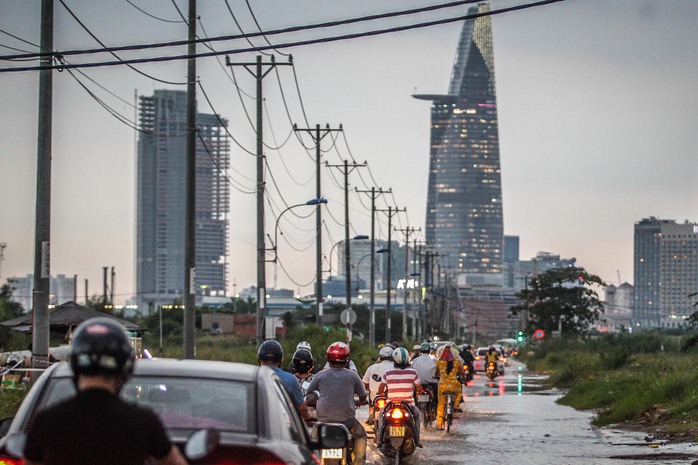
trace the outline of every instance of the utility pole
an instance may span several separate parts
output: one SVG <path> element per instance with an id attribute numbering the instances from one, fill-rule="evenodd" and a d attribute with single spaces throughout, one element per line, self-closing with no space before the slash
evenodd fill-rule
<path id="1" fill-rule="evenodd" d="M 323 326 L 323 306 L 322 261 L 322 227 L 321 204 L 318 203 L 316 209 L 316 322 L 319 326 Z M 320 143 L 322 139 L 332 132 L 339 132 L 343 131 L 341 123 L 337 129 L 331 129 L 328 124 L 322 131 L 318 123 L 314 128 L 299 128 L 294 124 L 294 131 L 299 132 L 306 132 L 312 136 L 316 149 L 316 198 L 322 198 L 321 183 L 321 147 Z"/>
<path id="2" fill-rule="evenodd" d="M 344 179 L 345 207 L 345 239 L 344 243 L 345 261 L 345 280 L 346 284 L 345 288 L 346 298 L 346 308 L 351 310 L 351 266 L 350 261 L 351 257 L 350 252 L 350 241 L 349 232 L 350 228 L 349 213 L 349 187 L 348 174 L 356 168 L 368 166 L 366 162 L 360 164 L 352 163 L 350 165 L 346 159 L 342 165 L 329 165 L 326 161 L 326 166 L 329 167 L 339 168 L 343 171 Z"/>
<path id="3" fill-rule="evenodd" d="M 385 338 L 386 342 L 391 341 L 391 285 L 392 253 L 392 240 L 391 236 L 392 228 L 392 216 L 400 212 L 406 212 L 406 207 L 401 210 L 397 208 L 393 208 L 389 206 L 387 210 L 383 209 L 378 211 L 387 213 L 388 219 L 388 253 L 387 276 L 387 283 L 386 304 L 385 315 L 386 319 Z"/>
<path id="4" fill-rule="evenodd" d="M 187 61 L 187 106 L 186 117 L 187 121 L 186 146 L 186 180 L 184 250 L 184 263 L 183 302 L 184 306 L 183 329 L 183 359 L 195 359 L 195 333 L 196 297 L 195 293 L 196 239 L 196 134 L 197 130 L 196 123 L 196 28 L 196 0 L 189 0 L 188 21 L 188 53 L 189 57 Z"/>
<path id="5" fill-rule="evenodd" d="M 46 369 L 49 362 L 49 314 L 48 310 L 50 286 L 50 230 L 51 208 L 51 168 L 52 146 L 52 77 L 53 47 L 54 9 L 53 0 L 41 0 L 41 35 L 40 39 L 41 55 L 40 62 L 42 67 L 47 67 L 39 72 L 38 144 L 37 153 L 37 186 L 35 219 L 34 270 L 34 283 L 32 303 L 33 321 L 32 352 L 33 368 Z"/>
<path id="6" fill-rule="evenodd" d="M 266 255 L 264 221 L 265 216 L 264 209 L 264 195 L 265 191 L 264 170 L 263 135 L 263 113 L 262 82 L 264 78 L 276 65 L 293 65 L 292 59 L 290 55 L 288 63 L 276 63 L 273 55 L 269 63 L 262 63 L 262 55 L 257 55 L 255 63 L 231 63 L 228 56 L 226 56 L 226 66 L 242 66 L 256 78 L 256 134 L 257 138 L 256 151 L 256 195 L 257 217 L 257 287 L 256 330 L 256 341 L 258 347 L 264 341 L 265 331 L 264 325 L 266 306 L 266 276 L 265 272 L 266 262 Z M 262 69 L 266 65 L 268 69 Z"/>
<path id="7" fill-rule="evenodd" d="M 369 334 L 369 346 L 374 349 L 375 345 L 375 214 L 376 210 L 375 205 L 375 201 L 378 196 L 383 194 L 392 192 L 391 188 L 386 191 L 373 187 L 369 190 L 361 190 L 355 189 L 356 192 L 369 194 L 371 199 L 371 234 L 370 267 L 370 311 Z"/>
<path id="8" fill-rule="evenodd" d="M 2 263 L 4 260 L 4 251 L 7 246 L 8 245 L 4 242 L 1 242 L 0 245 L 0 279 L 2 276 L 1 271 Z"/>
<path id="9" fill-rule="evenodd" d="M 421 228 L 413 228 L 409 227 L 402 229 L 396 229 L 396 231 L 403 232 L 405 235 L 405 257 L 404 276 L 407 278 L 409 275 L 409 238 L 411 233 L 417 231 L 421 231 Z M 403 303 L 402 314 L 403 318 L 402 339 L 405 340 L 407 339 L 407 328 L 408 324 L 407 311 L 407 286 L 405 286 Z"/>

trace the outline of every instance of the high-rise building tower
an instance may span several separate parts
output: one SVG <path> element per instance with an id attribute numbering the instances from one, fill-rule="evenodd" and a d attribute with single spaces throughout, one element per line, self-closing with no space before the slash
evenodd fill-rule
<path id="1" fill-rule="evenodd" d="M 695 309 L 689 295 L 695 292 L 698 279 L 698 224 L 687 222 L 679 224 L 672 220 L 662 220 L 651 216 L 636 223 L 634 229 L 634 290 L 633 325 L 637 331 L 660 327 L 675 328 L 684 326 L 686 317 L 692 314 Z"/>
<path id="2" fill-rule="evenodd" d="M 426 221 L 426 244 L 435 248 L 440 254 L 448 256 L 447 262 L 464 274 L 473 276 L 468 281 L 476 285 L 479 279 L 487 284 L 501 282 L 503 234 L 503 221 L 498 126 L 491 24 L 489 15 L 466 21 L 462 30 L 453 68 L 448 95 L 414 95 L 415 98 L 432 101 L 431 116 L 431 146 Z M 469 14 L 489 12 L 489 4 L 480 4 L 470 8 Z"/>
<path id="3" fill-rule="evenodd" d="M 136 289 L 138 306 L 169 304 L 183 294 L 184 278 L 186 167 L 186 116 L 187 96 L 185 91 L 156 90 L 153 96 L 140 96 L 140 135 L 138 140 L 136 214 Z M 228 122 L 212 114 L 197 114 L 196 121 L 198 134 L 196 143 L 195 284 L 197 296 L 225 296 L 227 285 L 229 186 L 224 175 L 229 166 L 229 143 L 225 131 Z"/>

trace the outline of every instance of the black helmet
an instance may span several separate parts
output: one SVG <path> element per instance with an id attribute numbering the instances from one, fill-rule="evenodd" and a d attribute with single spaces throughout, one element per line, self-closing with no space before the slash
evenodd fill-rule
<path id="1" fill-rule="evenodd" d="M 125 327 L 115 320 L 107 317 L 98 317 L 86 321 L 79 325 L 72 338 L 72 346 L 70 354 L 70 363 L 76 379 L 81 375 L 118 375 L 124 383 L 131 375 L 135 358 L 135 352 L 127 336 Z"/>
<path id="2" fill-rule="evenodd" d="M 303 374 L 309 373 L 313 370 L 314 366 L 314 360 L 312 354 L 307 350 L 303 349 L 299 349 L 293 354 L 292 363 L 294 373 Z"/>
<path id="3" fill-rule="evenodd" d="M 271 339 L 267 340 L 261 344 L 258 350 L 258 360 L 260 361 L 276 363 L 281 363 L 283 358 L 283 349 L 279 342 Z"/>

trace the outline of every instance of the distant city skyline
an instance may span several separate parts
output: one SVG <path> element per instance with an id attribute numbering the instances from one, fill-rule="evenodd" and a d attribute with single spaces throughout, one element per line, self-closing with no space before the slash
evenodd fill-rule
<path id="1" fill-rule="evenodd" d="M 529 258 L 543 251 L 569 258 L 610 283 L 633 281 L 633 224 L 648 216 L 694 222 L 698 219 L 698 164 L 695 160 L 698 120 L 698 29 L 696 0 L 569 0 L 546 6 L 493 16 L 504 234 L 519 237 L 520 257 Z M 429 111 L 412 94 L 442 93 L 447 88 L 462 25 L 461 21 L 423 29 L 281 50 L 293 54 L 294 67 L 282 67 L 265 78 L 265 152 L 269 169 L 267 233 L 272 235 L 275 219 L 285 206 L 314 199 L 314 161 L 292 132 L 292 126 L 342 125 L 345 131 L 328 141 L 322 158 L 332 164 L 351 158 L 369 165 L 350 174 L 350 188 L 392 187 L 392 194 L 380 196 L 378 208 L 407 207 L 407 213 L 396 215 L 395 226 L 425 228 L 430 131 Z M 78 276 L 79 301 L 88 278 L 90 294 L 101 295 L 103 266 L 115 267 L 117 303 L 134 294 L 137 97 L 164 88 L 181 90 L 186 79 L 186 62 L 134 65 L 145 76 L 123 66 L 54 72 L 54 110 L 51 243 L 51 275 Z M 0 73 L 3 92 L 0 157 L 0 243 L 5 243 L 0 282 L 11 276 L 25 276 L 33 270 L 36 179 L 38 73 Z M 230 122 L 231 168 L 225 174 L 231 188 L 228 293 L 255 283 L 254 174 L 254 107 L 255 79 L 239 68 L 234 77 L 222 58 L 199 59 L 198 112 L 219 114 Z M 65 3 L 99 41 L 111 46 L 183 40 L 187 30 L 171 0 L 137 2 L 148 15 L 125 3 L 73 0 Z M 229 1 L 243 31 L 270 30 L 427 6 L 424 0 L 374 2 L 329 0 L 320 10 L 315 2 L 270 0 L 261 4 Z M 314 278 L 313 217 L 298 217 L 285 214 L 277 285 L 310 295 Z M 0 20 L 0 47 L 2 56 L 37 51 L 41 2 L 5 2 Z M 470 5 L 450 9 L 343 26 L 329 31 L 305 30 L 292 35 L 266 37 L 272 44 L 349 33 L 465 15 Z M 343 185 L 335 170 L 323 171 L 324 255 L 343 237 Z M 55 49 L 60 51 L 101 47 L 60 4 L 56 4 Z M 226 6 L 215 2 L 199 2 L 199 35 L 212 37 L 240 33 Z M 370 234 L 370 217 L 365 196 L 351 194 L 351 234 Z M 209 44 L 216 50 L 249 47 L 246 40 Z M 386 239 L 387 222 L 378 216 L 377 238 Z M 70 63 L 116 58 L 65 56 Z M 116 53 L 124 59 L 153 55 L 144 51 Z M 492 9 L 521 4 L 519 0 L 497 0 Z M 157 50 L 159 55 L 186 53 L 184 48 Z M 239 61 L 255 59 L 252 53 L 231 57 Z M 4 60 L 0 68 L 16 67 L 19 62 Z M 254 45 L 266 46 L 265 38 L 253 38 Z M 277 61 L 289 60 L 279 52 Z"/>

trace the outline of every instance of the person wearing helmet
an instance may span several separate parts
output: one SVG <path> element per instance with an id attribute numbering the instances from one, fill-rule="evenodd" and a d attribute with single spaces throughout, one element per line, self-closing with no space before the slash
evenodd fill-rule
<path id="1" fill-rule="evenodd" d="M 372 403 L 378 393 L 378 389 L 383 379 L 383 376 L 387 370 L 393 368 L 392 357 L 393 349 L 388 346 L 384 346 L 379 350 L 377 363 L 370 365 L 364 374 L 362 381 L 369 394 L 369 414 L 367 424 L 372 425 L 375 420 L 375 414 Z"/>
<path id="2" fill-rule="evenodd" d="M 145 462 L 161 465 L 186 465 L 186 461 L 177 447 L 172 444 L 159 418 L 153 411 L 122 400 L 118 394 L 131 375 L 135 359 L 135 354 L 123 326 L 112 318 L 100 317 L 85 321 L 74 332 L 69 362 L 73 372 L 77 395 L 40 411 L 28 429 L 24 451 L 25 463 L 29 465 L 70 463 L 75 465 L 90 464 L 141 465 Z"/>
<path id="3" fill-rule="evenodd" d="M 321 371 L 316 374 L 308 387 L 308 392 L 317 392 L 319 396 L 317 403 L 317 416 L 319 422 L 341 423 L 347 426 L 354 440 L 353 456 L 352 465 L 364 465 L 366 458 L 367 435 L 362 425 L 356 418 L 356 408 L 357 404 L 354 399 L 355 394 L 359 397 L 358 405 L 365 405 L 367 401 L 367 394 L 361 380 L 356 372 L 346 369 L 350 354 L 350 348 L 344 342 L 335 342 L 328 347 L 326 353 L 330 368 Z"/>
<path id="4" fill-rule="evenodd" d="M 271 339 L 263 342 L 258 349 L 258 364 L 261 366 L 266 366 L 272 369 L 280 378 L 285 388 L 302 417 L 306 420 L 312 419 L 307 406 L 304 400 L 303 394 L 295 376 L 285 371 L 280 368 L 283 358 L 284 353 L 283 348 L 278 341 Z"/>
<path id="5" fill-rule="evenodd" d="M 298 349 L 293 354 L 291 367 L 293 375 L 294 375 L 301 389 L 303 396 L 307 393 L 306 389 L 314 376 L 315 363 L 312 355 L 307 349 Z"/>
<path id="6" fill-rule="evenodd" d="M 355 364 L 353 360 L 349 359 L 345 367 L 346 368 L 353 371 L 358 374 L 359 374 L 358 369 Z M 324 366 L 323 369 L 327 369 L 331 368 L 331 364 L 329 360 L 328 358 L 328 360 Z"/>
<path id="7" fill-rule="evenodd" d="M 421 355 L 415 358 L 412 362 L 412 366 L 417 372 L 420 380 L 423 387 L 430 390 L 433 394 L 434 398 L 434 402 L 437 402 L 438 384 L 438 380 L 434 378 L 436 363 L 436 359 L 430 356 L 430 345 L 428 342 L 424 342 L 420 347 Z"/>
<path id="8" fill-rule="evenodd" d="M 393 368 L 385 371 L 384 378 L 379 387 L 379 393 L 386 393 L 388 401 L 399 402 L 405 402 L 409 407 L 411 411 L 415 422 L 416 430 L 416 442 L 418 447 L 422 447 L 420 441 L 420 431 L 421 415 L 419 409 L 416 407 L 414 397 L 414 390 L 422 385 L 418 374 L 416 370 L 410 366 L 408 350 L 403 347 L 398 347 L 393 352 Z"/>
<path id="9" fill-rule="evenodd" d="M 447 391 L 451 391 L 456 393 L 455 405 L 458 406 L 462 397 L 462 387 L 459 380 L 464 376 L 462 364 L 459 357 L 454 352 L 449 344 L 440 347 L 437 351 L 438 360 L 436 364 L 436 372 L 434 377 L 438 379 L 437 429 L 444 430 L 446 398 L 443 393 Z M 456 407 L 455 411 L 459 411 L 459 407 Z"/>
<path id="10" fill-rule="evenodd" d="M 462 359 L 464 367 L 467 366 L 468 372 L 466 375 L 466 382 L 472 380 L 474 376 L 474 356 L 471 350 L 471 346 L 468 344 L 464 344 L 461 348 L 460 354 L 460 358 Z"/>
<path id="11" fill-rule="evenodd" d="M 301 341 L 297 344 L 296 349 L 296 350 L 300 350 L 302 349 L 307 350 L 307 351 L 312 353 L 312 351 L 310 343 L 306 341 Z"/>

